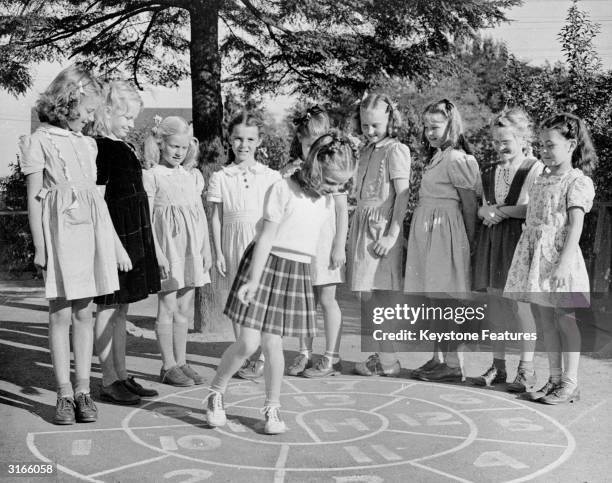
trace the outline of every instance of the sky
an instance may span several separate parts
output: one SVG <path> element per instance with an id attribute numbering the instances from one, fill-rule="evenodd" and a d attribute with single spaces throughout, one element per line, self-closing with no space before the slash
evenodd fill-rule
<path id="1" fill-rule="evenodd" d="M 508 47 L 519 59 L 528 61 L 537 65 L 546 61 L 555 62 L 563 59 L 557 36 L 564 23 L 571 0 L 524 0 L 523 5 L 509 10 L 507 16 L 512 21 L 492 29 L 484 30 L 483 34 L 506 42 Z M 0 177 L 9 174 L 9 163 L 16 159 L 16 141 L 20 135 L 30 132 L 31 123 L 30 118 L 31 109 L 38 95 L 61 69 L 60 65 L 41 65 L 38 70 L 34 86 L 27 95 L 17 99 L 0 89 Z M 581 0 L 579 4 L 580 8 L 587 11 L 592 19 L 601 25 L 601 31 L 596 39 L 595 44 L 605 69 L 612 69 L 612 0 Z M 164 107 L 191 108 L 191 90 L 189 82 L 182 82 L 178 89 L 170 89 L 151 87 L 144 92 L 143 99 L 146 107 L 160 108 Z M 285 96 L 281 96 L 268 101 L 269 109 L 277 115 L 281 115 L 293 104 L 293 98 Z"/>

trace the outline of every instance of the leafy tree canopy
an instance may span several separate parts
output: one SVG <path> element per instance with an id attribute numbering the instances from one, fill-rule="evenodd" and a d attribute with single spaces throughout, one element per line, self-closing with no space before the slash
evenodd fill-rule
<path id="1" fill-rule="evenodd" d="M 72 57 L 89 60 L 102 74 L 129 73 L 138 84 L 143 80 L 160 85 L 172 85 L 205 69 L 214 71 L 215 56 L 194 56 L 194 31 L 220 25 L 221 39 L 217 51 L 224 60 L 224 81 L 233 82 L 249 91 L 275 91 L 281 86 L 313 95 L 332 94 L 342 91 L 360 92 L 377 76 L 407 76 L 412 79 L 425 80 L 438 71 L 452 68 L 452 60 L 448 56 L 455 42 L 472 36 L 479 29 L 505 21 L 504 10 L 518 4 L 522 0 L 274 0 L 173 0 L 163 1 L 127 0 L 61 0 L 57 1 L 27 0 L 12 1 L 2 0 L 0 7 L 0 85 L 13 93 L 23 93 L 31 84 L 29 65 L 34 62 Z"/>

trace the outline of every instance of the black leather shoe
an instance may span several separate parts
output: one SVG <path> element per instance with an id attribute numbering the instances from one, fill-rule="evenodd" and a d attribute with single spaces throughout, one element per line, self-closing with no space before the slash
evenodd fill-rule
<path id="1" fill-rule="evenodd" d="M 145 388 L 137 382 L 133 376 L 129 376 L 126 380 L 121 381 L 126 388 L 132 393 L 141 397 L 155 397 L 159 395 L 158 391 L 151 389 Z"/>
<path id="2" fill-rule="evenodd" d="M 58 397 L 56 404 L 55 414 L 54 416 L 53 423 L 59 425 L 70 425 L 76 423 L 75 415 L 75 411 L 74 402 L 72 398 L 66 397 Z"/>
<path id="3" fill-rule="evenodd" d="M 457 367 L 451 367 L 444 363 L 442 363 L 434 370 L 429 372 L 421 373 L 418 377 L 420 380 L 434 382 L 461 382 L 463 378 L 461 368 Z"/>
<path id="4" fill-rule="evenodd" d="M 122 405 L 134 405 L 140 403 L 140 396 L 137 395 L 128 390 L 123 381 L 116 380 L 110 386 L 101 386 L 100 391 L 100 399 L 106 402 Z"/>
<path id="5" fill-rule="evenodd" d="M 95 422 L 97 419 L 97 408 L 89 394 L 80 393 L 76 395 L 75 400 L 76 409 L 75 411 L 76 421 L 82 423 L 91 422 Z"/>

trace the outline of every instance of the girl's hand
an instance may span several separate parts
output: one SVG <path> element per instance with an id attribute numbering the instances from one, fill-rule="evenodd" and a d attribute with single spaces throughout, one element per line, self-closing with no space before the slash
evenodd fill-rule
<path id="1" fill-rule="evenodd" d="M 211 269 L 213 264 L 212 259 L 212 257 L 210 251 L 205 251 L 203 258 L 203 267 L 205 272 L 207 272 Z"/>
<path id="2" fill-rule="evenodd" d="M 222 253 L 217 256 L 216 263 L 216 268 L 218 272 L 222 277 L 226 277 L 226 263 L 224 255 Z"/>
<path id="3" fill-rule="evenodd" d="M 116 255 L 117 261 L 117 265 L 119 270 L 125 272 L 129 271 L 133 268 L 132 263 L 125 249 L 121 246 L 117 251 Z"/>
<path id="4" fill-rule="evenodd" d="M 492 205 L 493 206 L 485 206 L 480 208 L 477 214 L 483 218 L 483 223 L 486 226 L 491 226 L 497 224 L 507 218 L 509 217 L 504 213 L 496 206 Z"/>
<path id="5" fill-rule="evenodd" d="M 40 249 L 36 249 L 33 262 L 37 271 L 37 275 L 42 275 L 42 271 L 46 270 L 46 262 L 47 264 L 45 248 L 44 247 Z"/>
<path id="6" fill-rule="evenodd" d="M 163 280 L 168 278 L 169 276 L 170 271 L 169 267 L 169 263 L 167 259 L 164 254 L 160 253 L 156 254 L 160 274 L 160 278 Z"/>
<path id="7" fill-rule="evenodd" d="M 479 208 L 479 209 L 477 213 L 479 218 L 483 219 L 483 222 L 486 222 L 489 217 L 489 215 L 491 211 L 492 206 L 488 205 L 484 205 Z"/>
<path id="8" fill-rule="evenodd" d="M 376 255 L 380 257 L 385 257 L 393 246 L 397 240 L 397 236 L 395 237 L 388 235 L 382 237 L 377 241 L 373 244 L 373 250 Z"/>
<path id="9" fill-rule="evenodd" d="M 346 260 L 346 253 L 344 247 L 334 246 L 332 247 L 330 269 L 336 269 L 340 267 L 345 264 Z"/>
<path id="10" fill-rule="evenodd" d="M 562 262 L 558 264 L 551 277 L 551 289 L 557 291 L 569 291 L 570 282 L 571 276 L 571 271 L 568 264 Z"/>
<path id="11" fill-rule="evenodd" d="M 257 289 L 257 285 L 251 282 L 247 282 L 241 286 L 238 290 L 237 295 L 240 301 L 244 304 L 248 305 L 253 299 Z"/>

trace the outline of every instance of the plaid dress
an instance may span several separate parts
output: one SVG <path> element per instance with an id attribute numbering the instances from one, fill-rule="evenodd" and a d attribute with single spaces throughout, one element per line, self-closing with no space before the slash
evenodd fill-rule
<path id="1" fill-rule="evenodd" d="M 242 258 L 227 301 L 224 312 L 234 323 L 257 330 L 283 336 L 299 337 L 303 336 L 314 337 L 316 330 L 316 309 L 310 274 L 310 264 L 287 259 L 270 254 L 266 263 L 261 280 L 252 302 L 247 305 L 242 303 L 237 296 L 238 289 L 247 282 L 255 244 L 251 243 Z"/>

